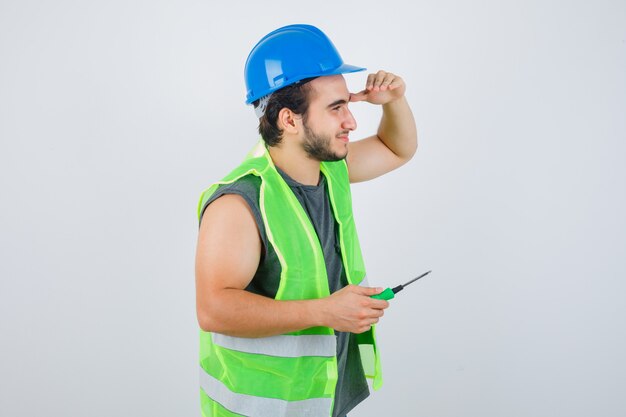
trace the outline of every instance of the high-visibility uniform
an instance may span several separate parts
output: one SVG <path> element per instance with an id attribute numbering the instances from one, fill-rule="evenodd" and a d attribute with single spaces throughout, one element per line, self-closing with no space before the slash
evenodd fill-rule
<path id="1" fill-rule="evenodd" d="M 261 338 L 241 338 L 216 333 L 200 331 L 200 369 L 201 403 L 203 416 L 251 416 L 255 417 L 306 416 L 331 416 L 337 379 L 336 338 L 333 328 L 316 327 L 281 335 Z M 322 298 L 329 295 L 328 281 L 323 253 L 316 233 L 304 209 L 276 169 L 264 145 L 261 141 L 243 163 L 224 178 L 203 192 L 198 207 L 199 217 L 212 194 L 222 185 L 232 183 L 244 176 L 252 174 L 261 178 L 259 204 L 268 239 L 274 248 L 281 265 L 280 283 L 275 300 L 301 300 Z M 329 197 L 334 217 L 339 227 L 339 239 L 344 270 L 348 283 L 365 285 L 365 269 L 353 218 L 348 173 L 345 161 L 321 162 L 321 170 L 327 180 Z M 382 384 L 380 361 L 376 349 L 373 325 L 371 330 L 357 336 L 365 375 L 373 380 L 373 388 L 378 389 Z"/>

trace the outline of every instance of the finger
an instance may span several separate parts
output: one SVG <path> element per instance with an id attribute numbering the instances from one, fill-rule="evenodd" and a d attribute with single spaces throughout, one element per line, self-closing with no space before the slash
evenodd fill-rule
<path id="1" fill-rule="evenodd" d="M 394 76 L 394 78 L 387 88 L 390 90 L 392 90 L 401 86 L 403 82 L 402 78 L 398 76 Z"/>
<path id="2" fill-rule="evenodd" d="M 374 86 L 374 91 L 379 91 L 380 89 L 380 87 L 387 73 L 384 71 L 381 70 L 376 73 L 376 74 L 373 86 Z"/>
<path id="3" fill-rule="evenodd" d="M 374 319 L 378 319 L 384 315 L 384 310 L 382 309 L 369 309 L 366 318 L 370 320 Z"/>
<path id="4" fill-rule="evenodd" d="M 374 320 L 372 320 L 368 323 L 364 324 L 361 326 L 360 327 L 358 333 L 363 333 L 368 331 L 371 330 L 372 326 L 378 323 L 378 319 Z"/>
<path id="5" fill-rule="evenodd" d="M 366 91 L 367 89 L 369 91 L 373 89 L 375 77 L 375 74 L 369 74 L 367 78 L 366 85 Z"/>
<path id="6" fill-rule="evenodd" d="M 381 311 L 389 307 L 389 302 L 385 300 L 381 300 L 373 298 L 372 297 L 372 301 L 370 304 L 370 308 L 378 310 L 376 311 Z"/>
<path id="7" fill-rule="evenodd" d="M 357 93 L 351 93 L 350 96 L 350 102 L 355 102 L 364 101 L 367 99 L 367 95 L 368 91 L 367 90 L 363 90 Z"/>
<path id="8" fill-rule="evenodd" d="M 380 294 L 384 289 L 381 287 L 371 287 L 355 286 L 355 292 L 362 295 L 369 296 Z"/>
<path id="9" fill-rule="evenodd" d="M 395 75 L 391 73 L 387 73 L 381 84 L 381 90 L 386 90 L 395 79 Z"/>
<path id="10" fill-rule="evenodd" d="M 354 332 L 352 333 L 359 334 L 369 331 L 371 328 L 371 326 L 361 326 Z"/>

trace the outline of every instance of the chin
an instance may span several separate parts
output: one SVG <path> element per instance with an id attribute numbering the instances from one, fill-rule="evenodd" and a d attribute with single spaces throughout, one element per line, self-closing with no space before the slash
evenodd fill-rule
<path id="1" fill-rule="evenodd" d="M 345 152 L 341 152 L 335 153 L 335 157 L 334 161 L 340 161 L 346 159 L 347 155 L 348 155 L 348 151 L 346 150 Z"/>

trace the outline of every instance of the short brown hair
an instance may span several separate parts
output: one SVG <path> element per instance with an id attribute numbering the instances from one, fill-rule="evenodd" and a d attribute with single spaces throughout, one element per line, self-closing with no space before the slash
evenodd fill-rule
<path id="1" fill-rule="evenodd" d="M 311 89 L 308 83 L 316 77 L 305 79 L 275 91 L 271 95 L 268 102 L 263 116 L 259 120 L 258 132 L 268 146 L 274 146 L 280 143 L 282 139 L 282 130 L 278 128 L 277 120 L 279 112 L 284 108 L 288 108 L 296 114 L 301 115 L 306 123 Z M 258 107 L 260 100 L 255 100 L 253 104 L 255 108 Z"/>

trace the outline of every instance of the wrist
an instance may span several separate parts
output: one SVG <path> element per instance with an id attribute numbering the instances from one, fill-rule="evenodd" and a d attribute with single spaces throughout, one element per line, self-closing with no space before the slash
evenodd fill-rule
<path id="1" fill-rule="evenodd" d="M 322 298 L 320 299 L 306 300 L 307 310 L 306 315 L 310 318 L 312 326 L 310 327 L 328 327 L 328 310 L 327 305 L 326 298 Z"/>
<path id="2" fill-rule="evenodd" d="M 383 110 L 388 110 L 386 109 L 392 110 L 396 107 L 402 106 L 406 104 L 407 104 L 406 98 L 403 94 L 402 96 L 395 98 L 384 104 L 383 105 Z"/>

